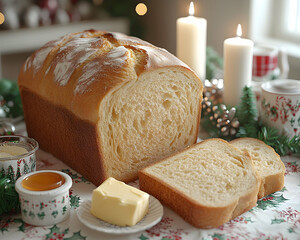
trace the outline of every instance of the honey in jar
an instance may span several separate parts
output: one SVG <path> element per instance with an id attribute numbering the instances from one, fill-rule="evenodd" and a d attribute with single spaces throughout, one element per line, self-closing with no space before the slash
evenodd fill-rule
<path id="1" fill-rule="evenodd" d="M 61 186 L 65 183 L 65 178 L 61 175 L 57 173 L 53 172 L 43 172 L 39 173 L 33 174 L 25 178 L 22 182 L 22 187 L 28 190 L 35 191 L 45 191 L 55 189 Z"/>

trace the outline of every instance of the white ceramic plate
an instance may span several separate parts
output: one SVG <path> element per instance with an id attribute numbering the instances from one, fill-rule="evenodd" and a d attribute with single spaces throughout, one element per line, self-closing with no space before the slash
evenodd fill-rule
<path id="1" fill-rule="evenodd" d="M 86 226 L 90 228 L 101 232 L 113 234 L 127 234 L 139 232 L 150 228 L 158 223 L 161 219 L 163 215 L 163 207 L 157 199 L 150 195 L 149 202 L 149 210 L 146 216 L 139 222 L 136 225 L 123 227 L 110 224 L 99 219 L 93 216 L 90 212 L 91 205 L 91 201 L 88 200 L 80 204 L 80 206 L 77 210 L 77 215 L 80 221 Z"/>

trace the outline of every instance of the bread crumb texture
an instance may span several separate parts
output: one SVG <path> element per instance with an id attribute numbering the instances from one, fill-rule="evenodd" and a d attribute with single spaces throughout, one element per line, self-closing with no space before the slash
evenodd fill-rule
<path id="1" fill-rule="evenodd" d="M 234 146 L 243 151 L 245 151 L 249 153 L 257 170 L 262 177 L 270 175 L 270 173 L 275 174 L 279 173 L 283 171 L 284 171 L 284 165 L 280 159 L 280 157 L 274 150 L 274 149 L 268 146 L 263 142 L 255 139 L 247 138 L 241 138 L 231 142 Z"/>
<path id="2" fill-rule="evenodd" d="M 162 182 L 174 188 L 189 199 L 193 200 L 198 204 L 209 207 L 222 207 L 227 206 L 235 202 L 240 198 L 257 189 L 259 181 L 255 171 L 252 166 L 251 160 L 241 152 L 232 148 L 225 142 L 218 140 L 207 140 L 174 156 L 153 165 L 143 170 L 146 174 L 158 179 Z"/>
<path id="3" fill-rule="evenodd" d="M 261 178 L 262 179 L 259 193 L 257 198 L 261 198 L 282 189 L 284 185 L 284 181 L 285 167 L 279 156 L 274 149 L 267 145 L 263 142 L 257 139 L 251 138 L 240 138 L 229 142 L 242 151 L 249 153 L 253 161 L 254 166 Z"/>

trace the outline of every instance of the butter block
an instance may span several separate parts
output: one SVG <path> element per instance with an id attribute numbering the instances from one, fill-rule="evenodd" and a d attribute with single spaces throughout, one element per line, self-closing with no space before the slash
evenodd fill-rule
<path id="1" fill-rule="evenodd" d="M 139 222 L 146 214 L 148 212 L 149 204 L 149 194 L 142 191 L 126 184 L 111 177 L 105 181 L 97 188 L 93 190 L 92 198 L 92 202 L 90 212 L 96 217 L 111 224 L 114 224 L 120 226 L 132 226 Z"/>

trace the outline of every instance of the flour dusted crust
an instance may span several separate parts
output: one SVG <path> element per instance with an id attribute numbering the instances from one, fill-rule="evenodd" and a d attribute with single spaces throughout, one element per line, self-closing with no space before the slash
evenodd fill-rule
<path id="1" fill-rule="evenodd" d="M 46 44 L 26 60 L 20 72 L 19 79 L 19 84 L 28 134 L 40 143 L 41 148 L 55 155 L 97 185 L 111 176 L 119 180 L 127 182 L 136 179 L 138 169 L 148 164 L 196 142 L 201 111 L 202 89 L 202 82 L 189 67 L 167 51 L 137 38 L 118 33 L 112 33 L 101 31 L 90 30 L 81 32 L 69 34 Z"/>
<path id="2" fill-rule="evenodd" d="M 154 46 L 146 42 L 134 37 L 130 37 L 120 33 L 109 33 L 101 31 L 90 30 L 84 32 L 67 35 L 57 40 L 51 41 L 44 46 L 27 59 L 21 71 L 19 79 L 20 87 L 26 87 L 54 103 L 65 107 L 79 117 L 92 122 L 97 122 L 99 116 L 96 115 L 101 101 L 105 94 L 122 83 L 146 71 L 160 67 L 173 66 L 179 66 L 190 70 L 187 65 L 165 50 Z M 81 108 L 82 101 L 88 102 L 85 109 Z M 60 95 L 55 92 L 56 88 L 60 88 Z M 142 59 L 135 59 L 137 57 Z"/>

